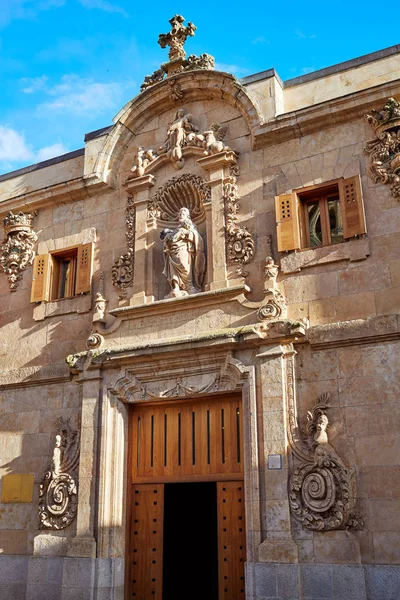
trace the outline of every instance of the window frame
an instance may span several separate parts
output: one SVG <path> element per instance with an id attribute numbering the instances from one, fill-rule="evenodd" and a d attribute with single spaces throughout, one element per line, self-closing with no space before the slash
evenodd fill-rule
<path id="1" fill-rule="evenodd" d="M 336 246 L 353 238 L 362 236 L 367 232 L 365 218 L 364 206 L 360 174 L 347 178 L 340 178 L 302 188 L 296 189 L 290 192 L 275 196 L 275 208 L 277 232 L 277 243 L 279 252 L 314 250 L 321 247 Z M 339 196 L 343 233 L 343 241 L 331 243 L 330 228 L 327 206 L 322 210 L 325 233 L 322 246 L 310 246 L 308 229 L 306 223 L 305 205 L 312 199 L 314 201 L 322 197 L 326 197 L 332 193 Z M 329 237 L 326 233 L 329 228 Z"/>

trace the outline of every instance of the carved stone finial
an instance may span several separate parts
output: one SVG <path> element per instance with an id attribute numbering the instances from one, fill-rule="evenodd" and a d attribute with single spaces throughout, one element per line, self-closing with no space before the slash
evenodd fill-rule
<path id="1" fill-rule="evenodd" d="M 38 239 L 37 235 L 33 230 L 33 220 L 37 213 L 25 213 L 21 212 L 14 214 L 10 211 L 3 220 L 6 237 L 0 249 L 0 268 L 8 277 L 11 292 L 16 291 L 18 284 L 22 277 L 23 272 L 26 267 L 32 264 L 34 257 L 34 245 Z"/>
<path id="2" fill-rule="evenodd" d="M 57 431 L 55 439 L 52 461 L 39 489 L 39 506 L 40 528 L 58 530 L 68 527 L 73 521 L 76 515 L 77 507 L 77 476 L 76 472 L 79 460 L 79 439 L 77 431 L 73 430 L 68 420 L 59 419 L 56 423 Z"/>
<path id="3" fill-rule="evenodd" d="M 183 25 L 185 19 L 180 15 L 176 15 L 170 20 L 171 30 L 169 33 L 159 35 L 158 43 L 163 48 L 169 46 L 169 62 L 165 63 L 151 75 L 146 75 L 145 79 L 140 89 L 141 92 L 161 81 L 166 77 L 172 76 L 185 71 L 198 70 L 209 70 L 213 69 L 215 64 L 214 57 L 205 53 L 198 57 L 195 55 L 190 55 L 186 60 L 186 54 L 184 47 L 187 37 L 193 37 L 196 29 L 193 23 L 189 22 L 187 26 Z"/>
<path id="4" fill-rule="evenodd" d="M 171 31 L 166 34 L 159 34 L 158 44 L 163 48 L 169 45 L 169 60 L 172 61 L 177 59 L 186 57 L 186 53 L 184 50 L 184 45 L 188 36 L 193 37 L 196 29 L 195 25 L 191 22 L 189 22 L 186 28 L 183 24 L 186 19 L 180 15 L 176 15 L 168 21 L 171 25 Z"/>
<path id="5" fill-rule="evenodd" d="M 326 412 L 329 408 L 330 394 L 324 394 L 317 399 L 317 403 L 307 414 L 307 440 L 301 440 L 294 431 L 299 429 L 295 419 L 290 419 L 290 426 L 291 430 L 290 441 L 294 454 L 300 461 L 292 473 L 289 486 L 289 502 L 293 516 L 303 524 L 309 530 L 324 531 L 346 529 L 352 528 L 359 529 L 363 528 L 363 521 L 356 513 L 356 493 L 355 474 L 353 469 L 346 467 L 329 442 L 327 430 L 329 426 L 329 422 Z M 293 414 L 293 407 L 289 407 L 289 413 Z"/>
<path id="6" fill-rule="evenodd" d="M 383 107 L 381 111 L 372 110 L 370 114 L 366 115 L 366 120 L 374 130 L 377 137 L 367 142 L 364 152 L 370 157 L 371 163 L 369 173 L 374 183 L 380 183 L 390 185 L 392 195 L 400 199 L 400 102 L 393 98 L 389 98 Z"/>

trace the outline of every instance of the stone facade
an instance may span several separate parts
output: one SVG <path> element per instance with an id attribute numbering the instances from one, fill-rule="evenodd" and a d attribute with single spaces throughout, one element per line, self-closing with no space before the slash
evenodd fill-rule
<path id="1" fill-rule="evenodd" d="M 400 99 L 397 47 L 283 83 L 273 69 L 238 81 L 230 74 L 214 71 L 212 57 L 184 57 L 183 43 L 158 75 L 148 76 L 142 92 L 122 109 L 111 127 L 88 135 L 84 150 L 0 177 L 0 217 L 3 224 L 0 284 L 0 472 L 3 488 L 0 525 L 0 599 L 121 599 L 126 597 L 125 559 L 130 405 L 152 399 L 194 397 L 226 392 L 241 394 L 243 404 L 245 501 L 247 534 L 246 599 L 396 600 L 400 584 L 400 411 L 398 402 L 400 377 L 400 205 L 393 188 L 397 174 L 397 141 L 385 158 L 391 185 L 371 174 L 371 113 L 377 128 L 390 98 Z M 365 210 L 366 232 L 335 243 L 278 252 L 276 199 L 296 193 L 301 209 L 305 194 L 358 177 Z M 206 267 L 200 289 L 183 283 L 175 296 L 163 272 L 165 248 L 159 234 L 164 227 L 178 232 L 175 214 L 182 207 L 189 208 L 195 228 L 204 243 Z M 4 502 L 5 475 L 35 474 L 32 501 Z M 10 218 L 25 213 L 29 240 L 28 258 L 21 257 L 11 243 Z M 58 295 L 56 277 L 63 256 L 76 265 L 76 286 L 84 292 Z M 398 135 L 397 116 L 384 114 L 381 121 L 390 121 L 390 135 Z M 48 501 L 48 491 L 60 483 L 62 499 Z M 9 288 L 11 266 L 19 283 Z M 281 469 L 272 465 L 279 454 Z"/>

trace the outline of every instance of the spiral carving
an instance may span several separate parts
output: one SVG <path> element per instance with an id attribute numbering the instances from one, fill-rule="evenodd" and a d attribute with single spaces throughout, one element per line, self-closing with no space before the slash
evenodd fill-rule
<path id="1" fill-rule="evenodd" d="M 52 461 L 49 470 L 46 472 L 39 490 L 39 506 L 40 528 L 45 529 L 52 529 L 59 530 L 68 527 L 74 520 L 77 510 L 77 484 L 75 472 L 79 458 L 79 452 L 77 432 L 72 430 L 68 421 L 58 421 L 59 431 L 56 435 Z"/>
<path id="2" fill-rule="evenodd" d="M 350 528 L 362 529 L 363 523 L 361 518 L 355 514 L 356 496 L 355 479 L 353 469 L 346 467 L 328 441 L 327 430 L 329 423 L 325 410 L 329 407 L 324 402 L 330 399 L 326 394 L 319 398 L 320 402 L 308 413 L 308 419 L 309 447 L 314 445 L 314 451 L 307 453 L 306 444 L 302 452 L 295 445 L 296 456 L 301 459 L 299 464 L 292 473 L 289 484 L 289 502 L 293 516 L 303 524 L 307 529 L 321 531 Z"/>

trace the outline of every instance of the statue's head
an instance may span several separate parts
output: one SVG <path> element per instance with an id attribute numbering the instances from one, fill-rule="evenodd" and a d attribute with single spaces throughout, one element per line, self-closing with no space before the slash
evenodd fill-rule
<path id="1" fill-rule="evenodd" d="M 180 209 L 178 213 L 178 219 L 179 223 L 183 223 L 188 220 L 190 220 L 190 212 L 188 208 L 184 207 Z"/>
<path id="2" fill-rule="evenodd" d="M 186 112 L 184 108 L 179 108 L 176 113 L 176 119 L 184 117 Z"/>

